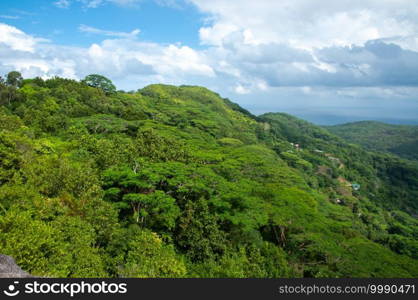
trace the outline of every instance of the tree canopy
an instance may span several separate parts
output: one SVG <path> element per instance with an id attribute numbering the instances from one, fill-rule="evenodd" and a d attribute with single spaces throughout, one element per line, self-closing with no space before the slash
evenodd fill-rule
<path id="1" fill-rule="evenodd" d="M 16 71 L 12 71 L 8 73 L 6 79 L 6 84 L 7 84 L 16 88 L 21 86 L 23 81 L 23 78 L 20 72 Z"/>
<path id="2" fill-rule="evenodd" d="M 110 79 L 107 78 L 101 75 L 96 74 L 92 74 L 87 76 L 81 81 L 83 82 L 89 86 L 97 88 L 102 90 L 107 94 L 111 94 L 116 92 L 116 88 Z"/>
<path id="3" fill-rule="evenodd" d="M 286 114 L 272 113 L 256 116 L 203 87 L 187 86 L 151 85 L 132 93 L 116 92 L 110 82 L 100 75 L 92 75 L 81 82 L 62 78 L 23 80 L 19 88 L 0 82 L 0 253 L 12 256 L 23 269 L 36 276 L 63 277 L 418 277 L 418 227 L 418 164 L 387 153 L 376 153 L 346 142 L 325 129 Z M 356 183 L 362 187 L 357 190 L 352 187 Z"/>

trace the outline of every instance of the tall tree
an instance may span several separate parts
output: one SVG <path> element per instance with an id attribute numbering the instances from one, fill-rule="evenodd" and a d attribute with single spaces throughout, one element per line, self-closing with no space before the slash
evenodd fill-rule
<path id="1" fill-rule="evenodd" d="M 98 88 L 102 90 L 107 94 L 112 94 L 116 92 L 116 88 L 110 79 L 107 78 L 101 75 L 96 74 L 92 74 L 87 76 L 81 81 L 91 87 L 93 87 Z"/>
<path id="2" fill-rule="evenodd" d="M 7 74 L 7 76 L 6 81 L 7 85 L 17 88 L 21 86 L 23 81 L 23 78 L 20 72 L 16 71 L 12 71 Z"/>

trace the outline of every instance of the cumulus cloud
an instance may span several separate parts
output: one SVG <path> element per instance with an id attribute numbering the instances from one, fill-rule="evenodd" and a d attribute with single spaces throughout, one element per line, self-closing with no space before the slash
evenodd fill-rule
<path id="1" fill-rule="evenodd" d="M 336 75 L 334 81 L 332 78 L 324 79 L 325 83 L 347 86 L 418 86 L 418 52 L 402 49 L 399 45 L 385 43 L 381 41 L 367 41 L 364 46 L 342 47 L 335 47 L 325 48 L 317 51 L 317 54 L 320 59 L 336 68 L 338 77 Z"/>
<path id="2" fill-rule="evenodd" d="M 4 45 L 10 47 L 11 50 L 19 51 L 34 52 L 34 47 L 36 43 L 41 41 L 45 41 L 47 40 L 32 37 L 32 36 L 26 34 L 22 31 L 16 28 L 17 27 L 10 26 L 6 24 L 0 23 L 0 45 Z"/>
<path id="3" fill-rule="evenodd" d="M 299 48 L 308 48 L 335 45 L 343 46 L 353 44 L 360 44 L 369 40 L 397 35 L 403 36 L 417 33 L 416 18 L 418 11 L 418 7 L 415 0 L 323 0 L 319 1 L 305 0 L 283 0 L 279 1 L 263 0 L 256 1 L 248 0 L 214 0 L 210 1 L 200 0 L 189 0 L 204 12 L 212 15 L 212 24 L 201 29 L 200 34 L 203 43 L 212 44 L 218 44 L 233 31 L 245 31 L 253 37 L 252 42 L 256 43 L 283 42 Z"/>
<path id="4" fill-rule="evenodd" d="M 245 46 L 239 50 L 224 54 L 229 63 L 230 68 L 234 68 L 240 71 L 240 79 L 246 78 L 248 82 L 255 80 L 264 80 L 270 87 L 289 86 L 380 86 L 384 85 L 393 86 L 418 86 L 418 52 L 403 49 L 398 45 L 384 43 L 380 41 L 369 41 L 362 46 L 342 47 L 335 46 L 317 49 L 311 52 L 298 50 L 279 45 L 273 46 L 268 44 L 268 48 L 282 48 L 275 51 L 277 56 L 265 54 L 265 46 L 252 47 L 253 51 L 248 50 Z"/>
<path id="5" fill-rule="evenodd" d="M 170 81 L 203 79 L 201 84 L 211 83 L 242 95 L 277 87 L 299 87 L 322 86 L 339 87 L 360 86 L 409 86 L 418 85 L 418 30 L 416 23 L 418 8 L 412 4 L 416 0 L 343 0 L 337 1 L 321 0 L 321 5 L 311 0 L 284 0 L 280 1 L 260 0 L 256 2 L 249 0 L 214 0 L 209 2 L 202 0 L 188 0 L 209 16 L 206 25 L 199 30 L 201 43 L 207 47 L 198 50 L 182 45 L 160 45 L 138 41 L 139 29 L 128 32 L 122 32 L 100 29 L 85 25 L 78 26 L 81 32 L 106 36 L 106 40 L 86 48 L 73 48 L 65 58 L 67 71 L 75 77 L 90 69 L 119 77 L 148 73 Z M 45 44 L 11 26 L 2 25 L 3 35 L 0 42 L 5 43 L 13 50 L 35 52 L 35 45 L 45 48 Z M 89 7 L 97 7 L 107 2 L 122 5 L 129 5 L 142 2 L 138 0 L 75 0 Z M 72 51 L 80 51 L 88 55 L 83 59 L 71 58 Z M 68 7 L 70 0 L 59 0 L 54 4 Z M 62 55 L 57 51 L 49 50 L 50 55 L 59 60 Z M 50 49 L 59 49 L 59 45 L 50 45 Z M 40 55 L 40 49 L 33 55 Z M 70 64 L 74 70 L 69 72 Z"/>
<path id="6" fill-rule="evenodd" d="M 93 44 L 88 47 L 73 47 L 56 45 L 45 40 L 35 38 L 12 26 L 0 23 L 0 70 L 4 73 L 14 69 L 22 72 L 25 77 L 39 76 L 43 77 L 60 76 L 70 78 L 79 79 L 91 73 L 100 73 L 115 80 L 120 87 L 128 89 L 136 88 L 152 82 L 161 82 L 181 84 L 188 81 L 192 77 L 205 77 L 210 78 L 215 76 L 215 72 L 206 62 L 205 56 L 189 47 L 180 45 L 160 45 L 155 43 L 143 42 L 132 38 L 140 32 L 124 33 L 88 28 L 88 32 L 107 35 L 113 37 L 97 44 Z"/>
<path id="7" fill-rule="evenodd" d="M 206 52 L 217 72 L 237 77 L 235 91 L 242 94 L 244 86 L 246 92 L 257 90 L 260 85 L 253 82 L 263 82 L 269 87 L 292 86 L 341 86 L 418 85 L 417 71 L 418 35 L 417 19 L 418 15 L 418 7 L 413 0 L 343 0 L 339 1 L 327 0 L 316 1 L 308 0 L 255 1 L 249 0 L 214 0 L 209 2 L 202 0 L 188 0 L 209 16 L 208 23 L 199 32 L 202 45 L 208 46 Z"/>

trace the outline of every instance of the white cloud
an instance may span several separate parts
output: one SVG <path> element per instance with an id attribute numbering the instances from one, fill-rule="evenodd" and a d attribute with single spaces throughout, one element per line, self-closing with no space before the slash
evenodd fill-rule
<path id="1" fill-rule="evenodd" d="M 129 7 L 136 6 L 148 0 L 74 0 L 72 1 L 77 1 L 83 3 L 84 6 L 88 8 L 96 8 L 104 4 L 108 3 L 115 4 L 115 5 Z M 161 6 L 174 8 L 178 9 L 183 7 L 185 1 L 183 0 L 154 0 L 154 2 Z M 68 0 L 63 0 L 66 1 L 70 1 Z"/>
<path id="2" fill-rule="evenodd" d="M 59 8 L 63 8 L 64 9 L 69 8 L 70 4 L 71 4 L 69 0 L 59 0 L 53 3 L 53 4 Z"/>
<path id="3" fill-rule="evenodd" d="M 168 7 L 172 8 L 179 9 L 183 8 L 184 3 L 185 5 L 184 1 L 178 0 L 154 0 L 157 4 L 164 7 Z"/>
<path id="4" fill-rule="evenodd" d="M 204 12 L 212 15 L 212 24 L 201 29 L 202 43 L 215 44 L 220 44 L 226 36 L 235 31 L 249 30 L 254 38 L 254 42 L 261 43 L 284 43 L 300 48 L 309 48 L 336 45 L 336 46 L 356 44 L 361 44 L 369 40 L 397 35 L 417 34 L 416 18 L 418 11 L 416 0 L 285 0 L 278 1 L 266 0 L 255 1 L 251 0 L 189 0 Z"/>
<path id="5" fill-rule="evenodd" d="M 250 93 L 250 89 L 247 88 L 240 84 L 238 84 L 235 88 L 235 92 L 239 94 L 246 94 Z"/>
<path id="6" fill-rule="evenodd" d="M 135 4 L 142 2 L 144 1 L 142 0 L 109 0 L 107 1 L 112 2 L 119 5 L 123 6 L 127 6 Z"/>
<path id="7" fill-rule="evenodd" d="M 417 59 L 418 30 L 417 26 L 418 8 L 412 5 L 413 0 L 341 0 L 337 2 L 329 0 L 315 0 L 284 0 L 280 1 L 262 0 L 255 2 L 251 0 L 216 0 L 210 1 L 190 0 L 203 12 L 209 15 L 208 24 L 201 28 L 199 33 L 204 49 L 199 50 L 183 45 L 163 45 L 141 42 L 137 38 L 141 30 L 135 29 L 131 33 L 100 29 L 81 24 L 79 30 L 85 33 L 102 35 L 108 38 L 101 43 L 77 50 L 88 54 L 86 59 L 74 59 L 68 55 L 65 59 L 74 61 L 74 67 L 73 76 L 78 76 L 90 69 L 120 78 L 130 78 L 128 71 L 136 74 L 134 66 L 138 66 L 170 82 L 188 83 L 180 80 L 194 80 L 203 85 L 209 83 L 215 86 L 241 94 L 264 91 L 272 87 L 293 86 L 298 87 L 311 86 L 346 86 L 417 85 L 418 68 Z M 15 50 L 33 52 L 36 39 L 10 26 L 2 41 Z M 110 2 L 120 5 L 130 5 L 141 2 L 137 0 L 77 0 L 92 8 Z M 70 0 L 60 0 L 65 6 Z"/>
<path id="8" fill-rule="evenodd" d="M 210 46 L 206 53 L 217 72 L 236 77 L 236 86 L 246 86 L 246 92 L 260 90 L 254 81 L 263 81 L 268 87 L 281 86 L 305 86 L 309 85 L 342 86 L 378 86 L 383 84 L 396 85 L 418 85 L 418 67 L 416 63 L 418 52 L 418 7 L 415 0 L 283 0 L 279 1 L 263 0 L 256 1 L 248 0 L 189 0 L 203 12 L 210 15 L 208 24 L 200 29 L 199 34 L 202 45 Z M 379 52 L 392 51 L 399 52 L 399 57 L 391 56 L 382 57 Z M 393 43 L 401 47 L 396 49 L 387 44 Z M 243 91 L 238 87 L 237 92 Z"/>
<path id="9" fill-rule="evenodd" d="M 0 15 L 0 18 L 5 19 L 13 20 L 20 19 L 20 18 L 19 16 L 11 15 Z"/>
<path id="10" fill-rule="evenodd" d="M 112 3 L 121 6 L 130 6 L 135 5 L 143 1 L 144 0 L 77 0 L 77 1 L 82 3 L 88 8 L 96 8 L 106 3 Z"/>
<path id="11" fill-rule="evenodd" d="M 88 28 L 86 31 L 113 37 L 85 48 L 81 47 L 72 47 L 56 45 L 33 37 L 12 26 L 0 23 L 0 71 L 7 72 L 14 69 L 21 71 L 25 78 L 38 76 L 45 77 L 59 76 L 80 79 L 91 73 L 100 73 L 116 81 L 121 88 L 134 89 L 150 83 L 161 82 L 179 84 L 190 82 L 195 78 L 213 78 L 216 72 L 208 65 L 205 55 L 189 47 L 180 45 L 163 45 L 143 42 L 133 39 L 140 31 L 135 30 L 130 33 L 125 33 Z"/>
<path id="12" fill-rule="evenodd" d="M 133 6 L 140 3 L 144 1 L 145 0 L 58 0 L 52 3 L 59 8 L 66 9 L 70 7 L 72 3 L 77 2 L 81 3 L 84 7 L 85 8 L 97 8 L 104 4 L 109 3 L 115 4 L 121 6 Z M 171 0 L 159 0 L 164 2 L 161 3 L 165 3 L 165 1 L 169 1 Z M 168 4 L 171 2 L 167 2 Z"/>
<path id="13" fill-rule="evenodd" d="M 140 33 L 140 29 L 134 29 L 133 31 L 129 32 L 121 32 L 105 30 L 100 29 L 81 24 L 78 29 L 82 32 L 95 34 L 113 37 L 124 38 L 134 38 Z"/>
<path id="14" fill-rule="evenodd" d="M 0 23 L 0 44 L 3 44 L 9 47 L 13 50 L 19 51 L 32 52 L 34 51 L 34 45 L 41 40 L 46 41 L 42 39 L 36 38 L 26 34 L 20 30 L 15 27 L 6 24 Z"/>
<path id="15" fill-rule="evenodd" d="M 85 8 L 96 8 L 103 4 L 106 1 L 102 0 L 71 0 L 74 2 L 78 2 L 82 3 Z M 70 0 L 65 0 L 67 1 L 72 1 Z M 71 4 L 73 2 L 69 3 Z"/>

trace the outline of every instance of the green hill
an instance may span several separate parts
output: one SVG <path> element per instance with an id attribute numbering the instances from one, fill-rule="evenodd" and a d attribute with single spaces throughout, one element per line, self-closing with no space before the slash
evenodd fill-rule
<path id="1" fill-rule="evenodd" d="M 326 129 L 351 143 L 355 143 L 361 145 L 370 150 L 384 152 L 388 152 L 399 156 L 408 159 L 418 160 L 418 126 L 406 125 L 394 125 L 371 121 L 365 121 L 361 122 L 358 122 L 332 126 L 327 126 Z"/>
<path id="2" fill-rule="evenodd" d="M 0 253 L 13 256 L 21 267 L 34 275 L 69 277 L 416 277 L 418 273 L 418 219 L 418 166 L 387 154 L 375 154 L 345 142 L 324 129 L 285 114 L 267 114 L 257 117 L 228 100 L 202 87 L 152 85 L 132 93 L 104 91 L 81 82 L 58 78 L 43 80 L 38 78 L 24 81 L 18 86 L 0 85 Z"/>

